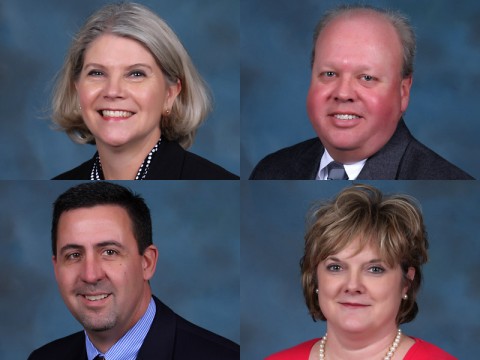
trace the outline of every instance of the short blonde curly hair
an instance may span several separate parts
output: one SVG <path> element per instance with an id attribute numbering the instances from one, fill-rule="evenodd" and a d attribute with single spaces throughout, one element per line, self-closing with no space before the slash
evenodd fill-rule
<path id="1" fill-rule="evenodd" d="M 211 110 L 211 95 L 209 89 L 196 70 L 187 52 L 176 35 L 163 20 L 147 8 L 141 5 L 133 3 L 108 4 L 96 12 L 90 17 L 75 37 L 68 52 L 63 66 L 57 77 L 52 103 L 52 119 L 58 129 L 66 132 L 72 140 L 78 143 L 95 143 L 94 137 L 85 124 L 78 108 L 78 98 L 75 85 L 83 66 L 85 51 L 92 42 L 102 34 L 111 34 L 132 39 L 137 41 L 150 51 L 169 83 L 174 84 L 179 80 L 183 88 L 174 103 L 170 113 L 162 116 L 159 120 L 162 136 L 168 140 L 176 141 L 185 148 L 189 148 L 193 142 L 197 129 Z"/>
<path id="2" fill-rule="evenodd" d="M 408 299 L 402 301 L 398 311 L 396 320 L 398 324 L 405 323 L 413 320 L 418 312 L 416 297 L 422 281 L 421 267 L 428 259 L 427 251 L 428 247 L 428 241 L 423 219 L 419 206 L 414 198 L 406 195 L 397 195 L 385 196 L 377 189 L 371 186 L 358 184 L 343 190 L 331 201 L 317 203 L 310 211 L 307 220 L 304 255 L 301 260 L 302 283 L 305 300 L 310 314 L 314 320 L 326 320 L 319 305 L 315 289 L 319 286 L 316 273 L 319 263 L 328 257 L 339 252 L 358 238 L 360 242 L 359 251 L 365 246 L 370 244 L 377 248 L 381 257 L 390 266 L 400 265 L 403 273 L 403 281 L 408 287 Z M 415 268 L 415 275 L 412 281 L 406 275 L 410 267 Z"/>

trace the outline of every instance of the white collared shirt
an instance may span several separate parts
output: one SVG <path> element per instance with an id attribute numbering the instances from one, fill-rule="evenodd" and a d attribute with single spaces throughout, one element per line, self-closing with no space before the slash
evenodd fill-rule
<path id="1" fill-rule="evenodd" d="M 326 168 L 330 162 L 335 161 L 330 155 L 326 149 L 325 149 L 320 162 L 319 170 L 316 177 L 316 180 L 327 180 L 328 173 Z M 353 163 L 349 164 L 343 164 L 347 175 L 349 180 L 355 180 L 358 176 L 363 168 L 367 159 L 365 159 L 358 162 Z"/>

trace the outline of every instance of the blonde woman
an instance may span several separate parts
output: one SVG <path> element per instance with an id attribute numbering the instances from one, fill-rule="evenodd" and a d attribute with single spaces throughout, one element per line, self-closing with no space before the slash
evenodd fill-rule
<path id="1" fill-rule="evenodd" d="M 58 78 L 53 99 L 53 120 L 59 129 L 65 131 L 74 142 L 96 144 L 97 152 L 92 158 L 79 166 L 54 178 L 59 179 L 101 180 L 194 179 L 238 179 L 238 177 L 215 164 L 185 150 L 192 144 L 197 129 L 210 111 L 211 103 L 209 91 L 193 65 L 191 59 L 175 34 L 162 19 L 145 7 L 134 3 L 119 3 L 105 6 L 91 16 L 74 39 Z"/>

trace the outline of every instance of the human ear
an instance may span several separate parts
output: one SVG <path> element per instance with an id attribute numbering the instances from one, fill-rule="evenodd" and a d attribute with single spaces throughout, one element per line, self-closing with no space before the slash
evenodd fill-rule
<path id="1" fill-rule="evenodd" d="M 167 109 L 171 109 L 176 98 L 179 94 L 181 92 L 182 86 L 180 79 L 177 79 L 176 83 L 172 84 L 171 83 L 167 83 L 166 92 L 166 100 L 165 108 Z"/>
<path id="2" fill-rule="evenodd" d="M 401 86 L 400 92 L 401 98 L 401 113 L 405 112 L 408 106 L 410 93 L 411 86 L 412 86 L 413 79 L 412 75 L 402 79 L 401 82 L 400 86 Z"/>
<path id="3" fill-rule="evenodd" d="M 158 258 L 158 249 L 153 245 L 149 245 L 145 250 L 142 256 L 142 260 L 143 274 L 144 280 L 148 281 L 152 278 L 155 272 L 157 262 Z"/>
<path id="4" fill-rule="evenodd" d="M 411 282 L 414 280 L 415 274 L 416 271 L 414 267 L 409 267 L 407 272 L 405 275 L 407 279 Z M 407 293 L 410 286 L 410 284 L 407 284 L 403 289 L 403 295 Z"/>

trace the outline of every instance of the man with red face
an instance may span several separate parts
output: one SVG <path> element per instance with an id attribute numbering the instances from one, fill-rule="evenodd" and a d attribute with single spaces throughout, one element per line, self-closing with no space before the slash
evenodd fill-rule
<path id="1" fill-rule="evenodd" d="M 473 179 L 469 175 L 436 154 L 413 138 L 401 117 L 407 108 L 412 84 L 415 37 L 411 27 L 403 16 L 367 6 L 349 6 L 336 9 L 326 14 L 317 26 L 314 37 L 311 81 L 307 99 L 307 111 L 313 127 L 318 137 L 279 151 L 264 158 L 252 172 L 251 179 L 351 179 Z"/>

